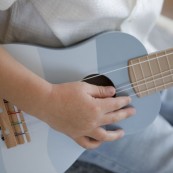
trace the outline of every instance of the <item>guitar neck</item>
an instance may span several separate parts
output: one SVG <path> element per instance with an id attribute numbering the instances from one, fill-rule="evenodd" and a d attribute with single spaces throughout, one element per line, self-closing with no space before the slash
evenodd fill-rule
<path id="1" fill-rule="evenodd" d="M 128 64 L 129 66 L 129 74 L 130 80 L 134 90 L 138 97 L 142 97 L 150 94 L 156 92 L 166 89 L 172 86 L 173 86 L 173 48 L 172 48 L 170 49 L 169 49 L 154 53 L 141 57 L 136 58 L 129 60 Z"/>
<path id="2" fill-rule="evenodd" d="M 21 111 L 16 108 L 18 107 L 16 107 L 7 101 L 0 98 L 0 106 L 1 110 L 0 115 L 0 124 L 2 132 L 2 136 L 1 136 L 5 143 L 7 147 L 7 148 L 11 148 L 17 146 L 17 145 L 26 143 L 31 141 L 26 124 L 24 117 Z"/>

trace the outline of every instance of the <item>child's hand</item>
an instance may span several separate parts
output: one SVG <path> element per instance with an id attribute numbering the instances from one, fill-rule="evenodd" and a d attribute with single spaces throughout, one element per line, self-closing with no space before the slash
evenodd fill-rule
<path id="1" fill-rule="evenodd" d="M 124 132 L 122 130 L 112 131 L 107 131 L 100 126 L 118 122 L 128 117 L 134 113 L 134 108 L 119 109 L 130 103 L 130 97 L 123 97 L 111 98 L 115 93 L 115 89 L 112 87 L 100 87 L 83 82 L 72 82 L 74 83 L 69 83 L 54 85 L 52 85 L 52 89 L 48 99 L 46 101 L 43 108 L 45 112 L 41 119 L 49 124 L 53 128 L 64 133 L 74 139 L 80 145 L 85 148 L 93 148 L 97 147 L 104 141 L 111 141 L 116 140 L 122 137 Z"/>

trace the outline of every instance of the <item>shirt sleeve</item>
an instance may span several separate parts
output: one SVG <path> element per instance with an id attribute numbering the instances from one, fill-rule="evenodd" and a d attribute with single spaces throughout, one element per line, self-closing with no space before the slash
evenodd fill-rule
<path id="1" fill-rule="evenodd" d="M 6 10 L 17 0 L 0 0 L 0 10 Z"/>

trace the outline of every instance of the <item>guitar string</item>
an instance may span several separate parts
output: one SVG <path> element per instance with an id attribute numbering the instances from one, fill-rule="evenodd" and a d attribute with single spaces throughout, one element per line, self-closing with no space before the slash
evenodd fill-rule
<path id="1" fill-rule="evenodd" d="M 160 75 L 161 74 L 156 74 L 151 76 L 144 78 L 146 79 L 142 79 L 138 81 L 136 81 L 132 83 L 125 85 L 119 86 L 121 87 L 116 88 L 116 90 L 120 90 L 121 89 L 132 85 L 138 83 L 149 79 Z M 173 69 L 169 69 L 171 70 L 163 71 L 162 74 L 172 71 Z"/>
<path id="2" fill-rule="evenodd" d="M 129 67 L 132 67 L 139 64 L 141 65 L 143 63 L 148 62 L 164 57 L 168 56 L 173 54 L 173 53 L 169 53 L 164 55 L 163 55 L 155 57 L 155 58 L 145 60 L 145 61 L 140 62 L 130 65 L 126 66 L 113 70 L 100 74 L 99 74 L 95 76 L 89 77 L 85 79 L 81 80 L 84 81 L 85 81 L 85 80 L 94 78 L 98 77 L 102 75 L 108 74 L 118 71 L 125 69 Z M 144 92 L 147 92 L 148 90 L 146 91 L 140 91 L 134 94 L 128 96 L 132 97 L 138 95 L 136 94 L 140 94 Z M 118 93 L 129 90 L 134 87 L 130 87 L 126 89 L 119 92 L 116 93 Z M 127 84 L 129 85 L 122 86 L 116 89 L 119 90 L 121 88 L 131 85 L 131 84 Z M 145 85 L 146 83 L 144 84 L 140 84 L 136 86 L 138 86 Z M 31 122 L 31 120 L 29 121 L 25 121 L 25 123 Z M 162 79 L 160 78 L 164 78 L 166 77 L 162 77 L 157 79 L 156 80 Z M 147 83 L 154 82 L 152 81 L 148 81 Z M 168 85 L 173 83 L 173 82 L 171 82 L 166 85 Z M 165 76 L 167 77 L 171 75 L 172 77 L 172 74 Z M 132 83 L 132 84 L 137 83 L 140 81 L 136 82 Z M 153 88 L 149 89 L 149 90 L 153 90 Z M 147 55 L 145 56 L 149 56 L 151 55 Z M 165 73 L 167 72 L 162 72 Z M 158 73 L 157 75 L 159 75 Z M 152 77 L 154 77 L 153 75 Z M 150 76 L 149 78 L 151 78 Z"/>
<path id="3" fill-rule="evenodd" d="M 32 127 L 32 130 L 27 132 L 28 133 L 35 133 L 39 130 L 37 129 L 42 129 L 44 127 L 40 127 L 40 128 L 33 129 Z M 130 97 L 133 97 L 137 95 L 138 94 L 140 94 L 147 91 L 143 91 L 142 92 L 134 93 L 136 94 L 131 94 Z M 148 91 L 151 90 L 152 90 L 152 88 L 148 90 Z M 171 84 L 173 83 L 173 82 L 168 83 Z"/>
<path id="4" fill-rule="evenodd" d="M 139 84 L 138 83 L 146 80 L 150 78 L 156 77 L 157 76 L 161 74 L 156 74 L 157 75 L 154 75 L 151 77 L 146 78 L 138 81 L 139 82 L 133 82 L 133 83 L 126 85 L 125 85 L 122 87 L 117 88 L 116 90 L 120 90 L 121 88 L 125 88 L 127 86 L 131 86 L 131 84 L 133 85 L 137 83 L 137 85 L 134 86 L 137 87 L 148 84 L 148 83 L 155 82 L 155 81 L 169 77 L 172 77 L 173 74 L 168 74 L 170 75 L 163 76 L 159 78 L 145 82 L 146 83 Z M 125 91 L 135 88 L 133 87 L 129 87 L 125 89 L 118 92 L 115 92 L 117 93 L 115 94 L 120 93 L 124 91 Z M 173 69 L 165 71 L 162 73 L 162 74 L 168 72 L 172 71 Z"/>
<path id="5" fill-rule="evenodd" d="M 112 73 L 117 71 L 122 70 L 129 67 L 133 67 L 133 66 L 147 62 L 149 62 L 153 60 L 160 59 L 158 58 L 166 57 L 173 54 L 173 52 L 171 53 L 167 53 L 167 54 L 165 53 L 164 55 L 158 56 L 154 58 L 150 59 L 148 59 L 144 61 L 137 63 L 127 66 L 121 67 L 121 68 L 106 72 L 92 77 L 87 78 L 82 81 L 84 81 L 88 79 L 94 78 L 105 74 Z M 156 76 L 161 74 L 158 74 L 151 76 L 147 78 L 141 80 L 127 85 L 122 86 L 118 88 L 115 88 L 118 90 L 125 87 L 129 86 L 129 85 L 137 83 L 152 77 L 152 79 L 155 75 Z M 162 72 L 165 73 L 169 71 L 173 69 L 171 69 L 167 71 Z M 129 87 L 131 88 L 125 89 L 128 90 L 132 88 L 134 87 Z M 141 86 L 142 84 L 138 85 L 136 86 Z M 147 55 L 145 56 L 149 56 L 151 55 Z M 143 85 L 145 85 L 144 83 Z M 121 90 L 120 92 L 122 92 Z"/>
<path id="6" fill-rule="evenodd" d="M 38 128 L 38 127 L 34 129 L 32 127 L 32 130 L 30 130 L 26 132 L 25 131 L 22 135 L 21 133 L 22 136 L 28 134 L 32 133 L 30 134 L 35 133 L 38 131 L 38 130 L 44 128 L 42 127 Z M 138 92 L 134 94 L 128 95 L 131 97 L 133 97 L 137 95 L 138 94 L 140 94 L 147 91 L 141 91 L 139 92 Z M 173 84 L 173 82 L 169 82 L 171 83 L 167 83 L 169 84 Z M 148 91 L 154 89 L 152 88 L 150 89 L 148 89 Z M 29 127 L 27 124 L 28 128 L 29 128 Z M 27 123 L 27 122 L 26 121 L 26 123 Z"/>
<path id="7" fill-rule="evenodd" d="M 173 75 L 173 74 L 167 74 L 169 75 L 159 77 L 159 78 L 149 81 L 148 81 L 144 83 L 135 85 L 135 87 L 137 87 L 145 85 L 154 81 L 159 81 L 157 80 L 163 79 L 168 77 L 172 77 Z M 27 123 L 25 122 L 29 123 L 27 122 L 33 122 L 31 120 L 29 121 L 21 122 L 23 121 L 19 122 L 13 122 L 13 124 L 14 126 L 20 124 Z M 133 87 L 129 87 L 125 89 L 118 92 L 116 92 L 116 94 L 129 90 L 135 88 Z M 145 80 L 143 79 L 137 82 L 131 83 L 134 84 Z M 173 70 L 173 69 L 165 71 L 163 73 L 169 72 Z M 13 112 L 13 114 L 17 113 L 15 114 L 20 114 L 20 112 Z M 155 77 L 161 74 L 157 74 L 152 76 Z M 137 93 L 134 95 L 140 94 L 141 91 Z M 171 84 L 173 82 L 166 84 L 167 85 Z M 123 86 L 124 87 L 119 87 L 119 89 L 125 87 Z M 147 90 L 146 90 L 142 92 L 147 92 Z M 152 77 L 147 77 L 149 78 L 145 78 L 148 79 Z M 127 84 L 129 85 L 125 85 L 128 86 L 132 84 Z M 151 88 L 150 90 L 154 89 L 155 88 Z"/>
<path id="8" fill-rule="evenodd" d="M 32 127 L 32 121 L 35 123 L 33 124 L 41 123 L 38 121 L 37 123 L 35 120 L 25 120 L 25 122 L 22 122 L 22 124 L 25 123 L 27 124 L 27 126 L 29 129 L 31 125 Z M 146 90 L 144 91 L 140 91 L 130 95 L 128 96 L 133 97 L 139 94 L 141 94 L 151 90 L 153 90 L 153 88 L 148 89 L 147 91 Z M 34 130 L 33 127 L 32 130 L 27 131 L 29 132 L 23 132 L 25 133 L 21 135 L 25 135 L 27 133 L 35 133 L 35 132 L 39 130 L 37 129 L 42 129 L 43 127 L 38 128 L 37 126 Z M 173 82 L 170 82 L 166 85 L 173 84 Z M 173 75 L 173 74 L 171 74 L 166 76 L 168 77 L 169 76 L 169 77 Z M 159 78 L 155 80 L 158 80 L 164 78 L 162 77 Z M 28 124 L 26 123 L 30 122 L 30 124 Z M 150 81 L 148 82 L 152 82 L 154 81 Z M 141 84 L 144 85 L 146 84 Z"/>
<path id="9" fill-rule="evenodd" d="M 41 127 L 37 128 L 39 127 L 33 128 L 30 123 L 30 125 L 27 124 L 27 126 L 29 130 L 28 131 L 24 131 L 23 133 L 16 135 L 18 136 L 22 135 L 23 136 L 27 134 L 32 135 L 33 133 L 35 133 L 33 134 L 38 133 L 38 131 L 43 129 L 45 127 Z M 141 94 L 147 91 L 141 91 L 143 92 L 139 92 L 134 94 L 132 94 L 128 96 L 133 97 L 137 95 L 138 93 Z M 25 123 L 32 122 L 31 120 L 29 121 L 25 121 Z M 2 135 L 2 133 L 0 130 L 0 135 Z M 173 83 L 173 82 L 168 83 L 171 84 Z M 151 89 L 153 88 L 149 89 L 149 90 L 153 90 Z M 32 128 L 32 130 L 29 129 Z M 26 143 L 28 143 L 27 140 Z M 36 122 L 39 123 L 41 122 Z M 46 127 L 49 128 L 51 127 Z"/>
<path id="10" fill-rule="evenodd" d="M 137 93 L 129 95 L 129 97 L 132 97 L 142 93 L 144 93 L 154 89 L 155 88 L 150 88 L 150 89 L 143 91 L 135 92 Z M 173 81 L 166 84 L 167 85 L 173 84 Z M 162 86 L 158 86 L 160 87 L 164 87 L 164 85 L 160 85 Z M 157 90 L 156 88 L 155 90 Z"/>
<path id="11" fill-rule="evenodd" d="M 135 66 L 140 64 L 141 66 L 142 63 L 149 62 L 154 60 L 159 59 L 163 57 L 166 57 L 170 55 L 173 55 L 173 51 L 172 53 L 170 53 L 163 55 L 150 59 L 148 59 L 144 61 L 140 62 L 130 65 L 124 66 L 125 67 L 120 67 L 120 68 L 105 72 L 97 75 L 86 78 L 82 80 L 79 80 L 80 82 L 85 81 L 89 79 L 95 78 L 100 76 L 103 75 L 104 75 L 116 72 L 122 70 L 127 69 L 127 68 Z M 147 57 L 155 54 L 150 54 L 148 55 L 144 55 L 143 57 L 147 56 Z"/>
<path id="12" fill-rule="evenodd" d="M 136 95 L 144 93 L 148 91 L 153 90 L 153 88 L 151 88 L 149 89 L 144 91 L 140 91 L 130 95 L 128 96 L 132 97 L 136 96 Z M 37 129 L 38 132 L 38 129 L 42 129 L 44 127 L 40 127 L 40 128 L 33 129 L 28 131 L 18 135 L 24 135 L 28 133 L 33 133 L 34 132 L 35 133 Z M 30 120 L 25 120 L 25 122 L 17 122 L 22 124 L 26 123 L 28 125 L 27 126 L 29 129 L 29 126 L 32 126 L 28 124 L 27 123 L 30 122 L 31 122 L 31 125 L 32 123 L 32 121 Z M 173 74 L 168 74 L 170 75 L 166 75 L 164 78 L 163 76 L 157 79 L 155 79 L 155 81 L 168 77 L 172 76 L 170 77 L 172 77 Z M 134 87 L 130 87 L 126 89 L 116 93 L 120 93 L 124 91 L 129 90 Z M 140 84 L 136 86 L 141 86 L 147 84 L 145 83 L 146 84 Z M 166 84 L 167 85 L 172 84 L 173 82 L 168 82 L 170 83 Z M 154 82 L 152 81 L 148 81 L 147 83 Z M 35 124 L 36 124 L 36 122 L 34 120 L 33 120 Z M 17 114 L 19 113 L 18 111 Z M 13 124 L 16 125 L 18 124 Z M 38 123 L 39 123 L 38 121 L 37 124 Z"/>

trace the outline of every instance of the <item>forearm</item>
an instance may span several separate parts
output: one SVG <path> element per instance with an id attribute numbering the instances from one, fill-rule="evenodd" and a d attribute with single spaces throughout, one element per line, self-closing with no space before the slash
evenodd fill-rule
<path id="1" fill-rule="evenodd" d="M 26 112 L 36 116 L 45 122 L 51 127 L 69 136 L 82 146 L 86 148 L 94 148 L 99 146 L 104 141 L 113 141 L 122 137 L 124 133 L 122 130 L 112 131 L 107 131 L 100 126 L 108 124 L 116 123 L 121 120 L 128 117 L 134 113 L 133 107 L 120 110 L 129 104 L 130 98 L 128 97 L 120 97 L 114 98 L 111 96 L 115 95 L 115 89 L 112 87 L 95 86 L 84 82 L 74 82 L 55 85 L 50 84 L 33 73 L 17 62 L 6 52 L 2 49 L 0 49 L 0 97 L 7 99 Z"/>
<path id="2" fill-rule="evenodd" d="M 0 97 L 5 99 L 11 102 L 17 106 L 21 109 L 28 113 L 33 114 L 37 113 L 39 108 L 40 109 L 42 109 L 42 105 L 47 97 L 51 89 L 51 84 L 46 81 L 30 71 L 21 64 L 19 63 L 13 58 L 2 48 L 0 48 Z M 40 110 L 40 115 L 41 113 L 42 110 Z"/>

